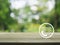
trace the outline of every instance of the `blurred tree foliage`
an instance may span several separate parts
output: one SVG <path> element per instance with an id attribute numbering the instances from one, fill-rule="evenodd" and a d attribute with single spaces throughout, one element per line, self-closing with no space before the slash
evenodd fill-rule
<path id="1" fill-rule="evenodd" d="M 10 4 L 8 0 L 0 0 L 0 30 L 4 31 L 8 29 L 9 29 L 9 25 L 11 25 L 14 21 L 15 20 L 11 18 L 10 15 L 11 11 L 10 8 Z"/>
<path id="2" fill-rule="evenodd" d="M 60 0 L 55 0 L 55 7 L 50 12 L 44 14 L 45 11 L 46 11 L 46 9 L 49 9 L 45 6 L 45 4 L 48 0 L 42 0 L 44 3 L 43 6 L 37 5 L 36 4 L 32 6 L 36 8 L 36 10 L 34 9 L 32 11 L 31 6 L 27 4 L 24 8 L 21 9 L 19 8 L 19 9 L 13 9 L 12 10 L 10 9 L 10 2 L 8 0 L 0 0 L 0 29 L 1 31 L 6 31 L 7 30 L 7 31 L 12 31 L 12 32 L 15 32 L 16 31 L 17 32 L 17 31 L 24 32 L 26 30 L 26 33 L 27 31 L 30 31 L 30 32 L 37 32 L 39 25 L 43 23 L 51 23 L 55 27 L 55 31 L 57 31 L 58 28 L 60 28 Z M 15 17 L 13 18 L 11 17 L 11 15 L 9 14 L 14 13 L 15 14 Z M 41 0 L 38 0 L 39 1 L 39 4 L 40 4 L 40 2 Z M 20 23 L 21 22 L 21 20 L 24 22 Z M 38 20 L 37 18 L 39 18 Z M 38 15 L 38 16 L 35 15 Z M 40 16 L 38 17 L 38 16 Z M 20 18 L 18 19 L 18 18 Z M 35 17 L 34 16 L 35 16 Z M 36 19 L 37 19 L 37 20 Z M 20 22 L 19 22 L 20 21 Z M 30 22 L 29 22 L 30 21 Z M 60 30 L 60 29 L 59 30 Z"/>
<path id="3" fill-rule="evenodd" d="M 56 32 L 59 27 L 60 29 L 60 0 L 55 0 L 55 6 L 53 10 L 51 12 L 55 11 L 53 12 L 55 13 L 51 13 L 50 19 L 50 23 L 53 24 L 53 25 L 55 29 Z"/>

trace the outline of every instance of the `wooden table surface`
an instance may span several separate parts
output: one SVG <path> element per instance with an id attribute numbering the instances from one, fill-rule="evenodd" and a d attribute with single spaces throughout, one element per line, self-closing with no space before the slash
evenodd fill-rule
<path id="1" fill-rule="evenodd" d="M 56 41 L 56 43 L 60 42 L 60 33 L 54 33 L 54 34 L 51 38 L 47 39 L 42 38 L 39 34 L 40 33 L 29 33 L 31 32 L 27 33 L 28 32 L 24 33 L 18 33 L 20 32 L 16 33 L 2 33 L 4 32 L 0 33 L 0 42 L 9 42 L 22 43 L 55 43 Z"/>

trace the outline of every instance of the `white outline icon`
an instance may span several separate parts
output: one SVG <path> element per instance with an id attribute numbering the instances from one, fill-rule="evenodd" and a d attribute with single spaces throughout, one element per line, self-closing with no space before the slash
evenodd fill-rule
<path id="1" fill-rule="evenodd" d="M 43 23 L 43 24 L 39 26 L 39 32 L 40 36 L 44 38 L 48 38 L 52 37 L 52 36 L 54 33 L 54 27 L 49 23 Z M 49 36 L 46 34 L 44 34 L 44 31 L 41 31 L 41 27 L 42 28 L 44 24 L 50 25 L 51 29 L 52 27 L 52 32 Z"/>

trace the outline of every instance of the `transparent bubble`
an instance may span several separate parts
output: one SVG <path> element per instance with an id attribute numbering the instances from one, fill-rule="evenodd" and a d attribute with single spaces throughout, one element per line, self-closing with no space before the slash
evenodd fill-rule
<path id="1" fill-rule="evenodd" d="M 41 37 L 46 38 L 50 38 L 54 33 L 54 27 L 49 23 L 42 23 L 44 24 L 40 25 L 39 29 L 39 33 Z"/>

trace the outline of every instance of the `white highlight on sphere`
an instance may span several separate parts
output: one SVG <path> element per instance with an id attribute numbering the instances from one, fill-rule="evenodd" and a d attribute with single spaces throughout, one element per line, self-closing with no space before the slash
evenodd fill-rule
<path id="1" fill-rule="evenodd" d="M 41 33 L 41 34 L 45 36 L 47 36 L 46 33 L 45 35 L 43 30 Z"/>

